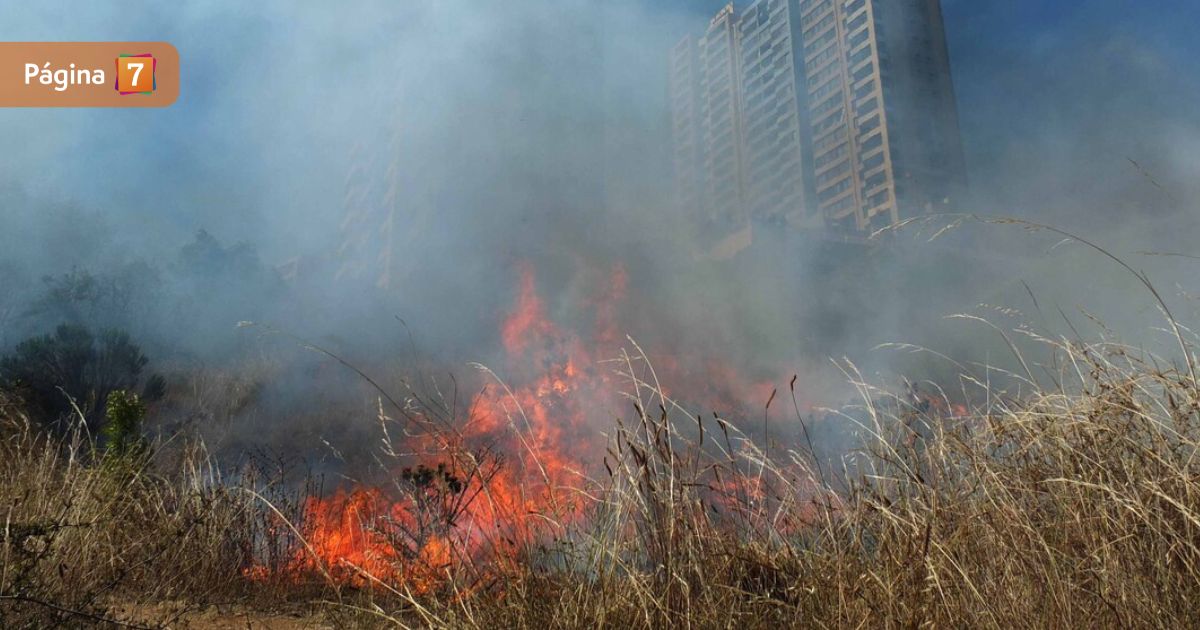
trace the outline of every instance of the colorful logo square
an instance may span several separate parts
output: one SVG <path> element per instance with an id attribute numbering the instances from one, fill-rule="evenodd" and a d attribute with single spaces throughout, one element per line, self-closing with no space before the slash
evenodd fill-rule
<path id="1" fill-rule="evenodd" d="M 149 53 L 134 55 L 121 55 L 116 59 L 117 71 L 117 77 L 115 88 L 121 95 L 138 94 L 152 94 L 157 87 L 155 73 L 157 60 Z"/>

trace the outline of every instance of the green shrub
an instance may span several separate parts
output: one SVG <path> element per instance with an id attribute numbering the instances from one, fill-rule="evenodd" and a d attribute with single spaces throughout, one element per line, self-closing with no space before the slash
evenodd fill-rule
<path id="1" fill-rule="evenodd" d="M 103 433 L 106 439 L 106 455 L 118 458 L 128 458 L 137 456 L 144 451 L 145 442 L 141 432 L 147 410 L 145 405 L 138 395 L 125 390 L 117 390 L 110 393 L 107 398 L 105 415 L 107 421 L 103 429 Z"/>
<path id="2" fill-rule="evenodd" d="M 62 419 L 75 413 L 77 407 L 91 431 L 99 429 L 104 420 L 104 403 L 111 391 L 136 389 L 148 360 L 126 332 L 115 330 L 106 330 L 97 338 L 86 328 L 76 325 L 60 325 L 53 334 L 33 337 L 18 344 L 11 355 L 0 359 L 0 386 L 19 396 L 33 417 L 45 424 L 54 426 Z"/>

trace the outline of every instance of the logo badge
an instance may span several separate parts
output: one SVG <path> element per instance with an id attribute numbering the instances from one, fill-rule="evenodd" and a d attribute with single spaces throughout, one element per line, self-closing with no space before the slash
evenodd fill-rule
<path id="1" fill-rule="evenodd" d="M 133 55 L 119 55 L 116 60 L 117 70 L 117 79 L 114 87 L 120 95 L 139 94 L 149 95 L 154 93 L 156 86 L 155 72 L 157 61 L 151 53 Z"/>

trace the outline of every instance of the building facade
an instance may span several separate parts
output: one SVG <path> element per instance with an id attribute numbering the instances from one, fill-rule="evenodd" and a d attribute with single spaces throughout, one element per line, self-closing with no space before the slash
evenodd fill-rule
<path id="1" fill-rule="evenodd" d="M 706 205 L 706 219 L 715 224 L 733 225 L 744 219 L 744 171 L 740 85 L 740 65 L 738 61 L 736 18 L 731 4 L 715 16 L 706 32 L 697 44 L 699 117 L 697 132 L 700 139 L 700 172 L 703 184 L 703 195 Z"/>
<path id="2" fill-rule="evenodd" d="M 778 224 L 825 229 L 841 235 L 862 235 L 922 213 L 949 206 L 964 195 L 966 177 L 943 22 L 938 0 L 758 0 L 739 11 L 730 3 L 714 18 L 704 38 L 683 40 L 671 55 L 671 100 L 674 127 L 676 179 L 682 205 L 711 221 Z"/>

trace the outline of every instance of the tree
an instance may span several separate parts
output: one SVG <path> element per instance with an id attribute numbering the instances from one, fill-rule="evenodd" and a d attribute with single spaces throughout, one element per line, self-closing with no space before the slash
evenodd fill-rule
<path id="1" fill-rule="evenodd" d="M 124 331 L 105 330 L 98 339 L 82 326 L 65 324 L 59 326 L 53 335 L 44 335 L 30 338 L 17 345 L 12 354 L 0 360 L 0 386 L 16 393 L 35 417 L 52 426 L 75 411 L 72 402 L 80 409 L 90 430 L 98 430 L 104 422 L 104 404 L 111 392 L 118 390 L 135 390 L 148 360 Z M 155 391 L 161 393 L 158 379 L 151 378 Z"/>
<path id="2" fill-rule="evenodd" d="M 108 273 L 95 274 L 85 269 L 75 268 L 65 274 L 42 277 L 44 291 L 30 305 L 24 315 L 29 319 L 44 323 L 58 324 L 62 323 L 98 327 L 136 327 L 144 322 L 134 320 L 137 314 L 145 314 L 147 309 L 155 303 L 161 282 L 157 271 L 145 262 L 136 261 L 115 267 Z"/>
<path id="3" fill-rule="evenodd" d="M 244 282 L 262 282 L 271 279 L 271 274 L 261 261 L 255 248 L 247 242 L 241 242 L 225 247 L 207 231 L 202 229 L 197 232 L 193 241 L 181 248 L 176 265 L 176 272 L 201 280 L 216 282 L 227 282 L 231 279 L 239 278 Z"/>

